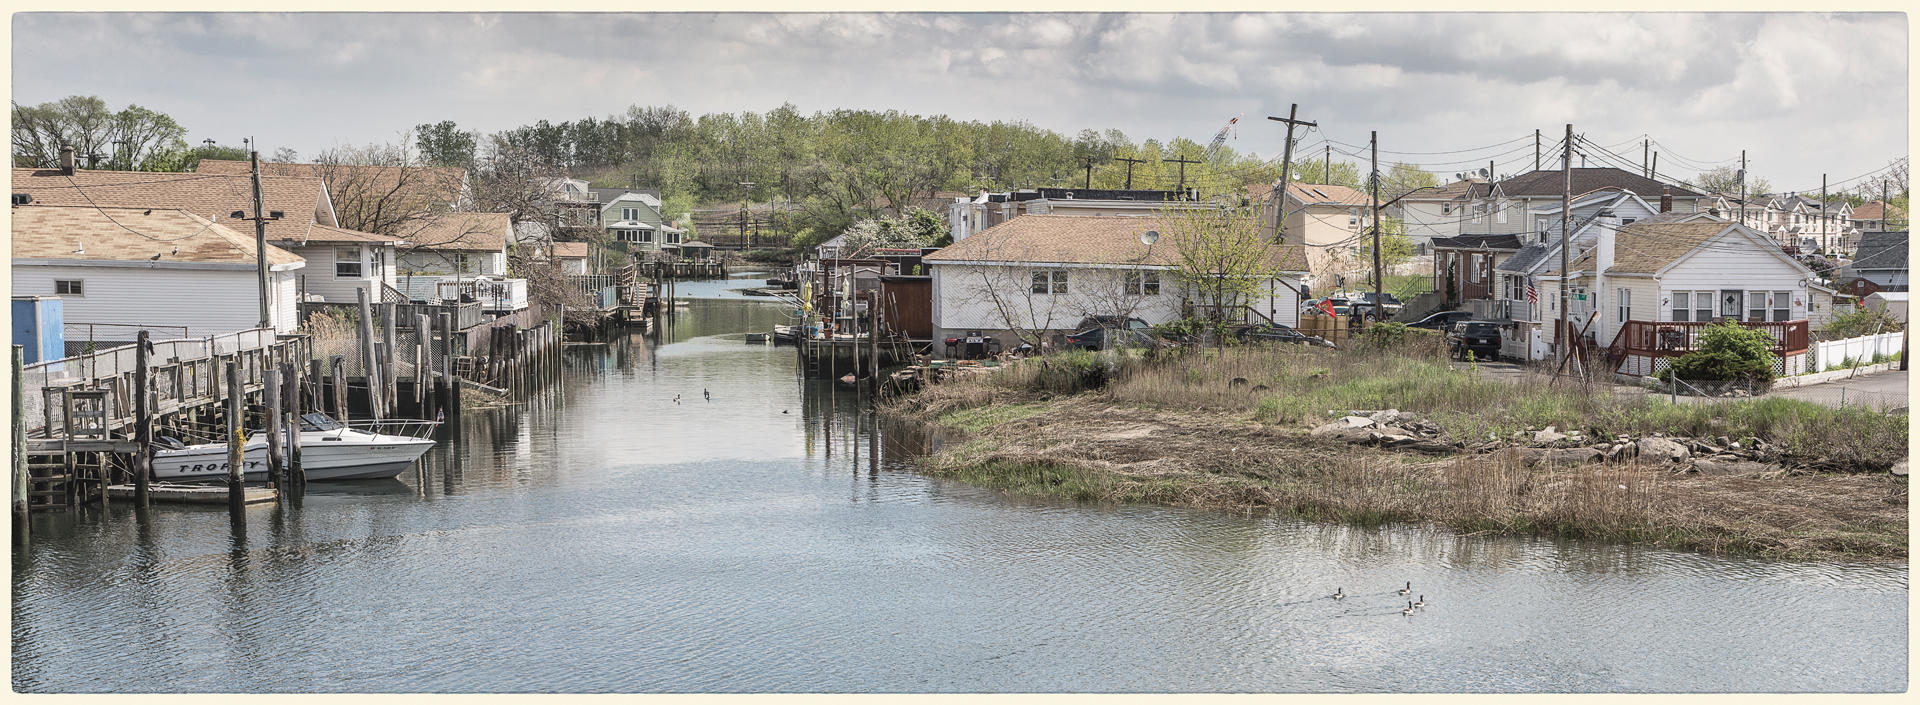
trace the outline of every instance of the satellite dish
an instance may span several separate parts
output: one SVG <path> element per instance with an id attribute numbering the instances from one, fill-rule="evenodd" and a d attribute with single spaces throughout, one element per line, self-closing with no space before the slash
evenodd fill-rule
<path id="1" fill-rule="evenodd" d="M 1488 169 L 1483 168 L 1476 171 L 1482 177 L 1488 177 L 1491 175 Z"/>
<path id="2" fill-rule="evenodd" d="M 1145 245 L 1151 246 L 1156 243 L 1160 235 L 1157 230 L 1150 230 L 1141 234 L 1139 240 Z"/>

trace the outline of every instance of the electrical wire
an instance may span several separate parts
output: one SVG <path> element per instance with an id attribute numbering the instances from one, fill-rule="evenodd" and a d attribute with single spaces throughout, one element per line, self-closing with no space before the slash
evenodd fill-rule
<path id="1" fill-rule="evenodd" d="M 216 224 L 212 219 L 208 219 L 208 223 L 199 230 L 187 235 L 175 238 L 164 238 L 152 236 L 136 230 L 117 220 L 101 206 L 94 201 L 90 195 L 86 193 L 70 175 L 64 176 L 74 190 L 78 193 L 105 218 L 120 228 L 140 237 L 156 242 L 176 242 L 196 237 L 208 230 Z"/>

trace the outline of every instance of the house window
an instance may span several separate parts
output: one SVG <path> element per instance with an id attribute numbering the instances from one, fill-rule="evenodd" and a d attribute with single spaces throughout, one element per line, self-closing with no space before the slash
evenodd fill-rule
<path id="1" fill-rule="evenodd" d="M 1749 292 L 1748 297 L 1749 304 L 1747 320 L 1756 322 L 1765 321 L 1767 316 L 1769 305 L 1769 292 L 1759 291 L 1761 292 Z"/>
<path id="2" fill-rule="evenodd" d="M 637 221 L 639 218 L 639 209 L 635 208 L 621 208 L 622 220 L 627 221 Z"/>
<path id="3" fill-rule="evenodd" d="M 649 230 L 634 231 L 634 241 L 641 243 L 652 243 L 654 240 L 653 231 Z"/>
<path id="4" fill-rule="evenodd" d="M 1360 223 L 1360 212 L 1358 208 L 1349 209 L 1349 226 L 1358 226 Z"/>
<path id="5" fill-rule="evenodd" d="M 369 248 L 372 278 L 377 279 L 384 280 L 386 269 L 386 253 L 380 249 L 376 248 Z"/>
<path id="6" fill-rule="evenodd" d="M 1772 321 L 1778 322 L 1787 321 L 1791 313 L 1791 292 L 1783 291 L 1774 291 L 1772 295 Z"/>
<path id="7" fill-rule="evenodd" d="M 1441 215 L 1451 215 L 1453 212 L 1453 205 L 1449 203 L 1443 203 L 1441 206 Z"/>
<path id="8" fill-rule="evenodd" d="M 84 296 L 84 289 L 83 280 L 55 280 L 55 294 L 59 295 Z"/>
<path id="9" fill-rule="evenodd" d="M 1677 291 L 1672 293 L 1672 301 L 1671 320 L 1677 322 L 1689 322 L 1690 308 L 1689 310 L 1690 300 L 1689 292 Z"/>
<path id="10" fill-rule="evenodd" d="M 456 272 L 466 272 L 469 268 L 469 255 L 462 253 L 453 254 L 454 267 Z"/>
<path id="11" fill-rule="evenodd" d="M 1630 224 L 1634 223 L 1638 219 L 1632 218 L 1625 218 L 1621 221 L 1623 227 Z"/>
<path id="12" fill-rule="evenodd" d="M 1469 271 L 1469 282 L 1477 284 L 1483 282 L 1482 273 L 1482 256 L 1477 254 L 1469 254 L 1466 259 Z"/>
<path id="13" fill-rule="evenodd" d="M 598 217 L 598 212 L 594 210 L 586 210 L 586 224 L 591 225 L 598 224 L 597 215 Z"/>
<path id="14" fill-rule="evenodd" d="M 1499 204 L 1495 211 L 1496 215 L 1496 222 L 1504 224 L 1508 222 L 1508 209 L 1504 207 L 1504 204 Z"/>
<path id="15" fill-rule="evenodd" d="M 1067 294 L 1067 271 L 1042 271 L 1033 273 L 1032 282 L 1032 294 Z"/>
<path id="16" fill-rule="evenodd" d="M 364 275 L 360 246 L 338 246 L 336 250 L 336 277 L 341 278 L 358 278 Z"/>
<path id="17" fill-rule="evenodd" d="M 1486 204 L 1475 204 L 1472 210 L 1472 215 L 1471 219 L 1473 223 L 1481 223 L 1487 207 Z"/>
<path id="18" fill-rule="evenodd" d="M 1125 287 L 1127 295 L 1148 296 L 1157 296 L 1160 292 L 1160 280 L 1158 271 L 1147 271 L 1143 272 L 1127 272 L 1125 276 Z"/>
<path id="19" fill-rule="evenodd" d="M 664 237 L 664 242 L 667 244 L 679 244 L 681 241 L 681 234 L 677 232 L 667 231 Z"/>
<path id="20" fill-rule="evenodd" d="M 1625 288 L 1618 288 L 1616 292 L 1617 323 L 1623 323 L 1631 319 L 1631 307 L 1630 290 Z"/>

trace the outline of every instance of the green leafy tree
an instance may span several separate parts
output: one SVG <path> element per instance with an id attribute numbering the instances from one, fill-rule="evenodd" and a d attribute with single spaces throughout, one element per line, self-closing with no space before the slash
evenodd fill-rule
<path id="1" fill-rule="evenodd" d="M 1682 380 L 1741 381 L 1770 381 L 1774 375 L 1772 347 L 1774 342 L 1771 336 L 1763 330 L 1728 321 L 1704 327 L 1697 335 L 1696 349 L 1674 359 L 1669 368 L 1656 375 L 1663 382 L 1676 373 Z"/>
<path id="2" fill-rule="evenodd" d="M 1724 166 L 1700 173 L 1687 184 L 1711 193 L 1737 197 L 1742 191 L 1738 171 L 1731 166 Z M 1766 179 L 1753 176 L 1749 173 L 1745 186 L 1745 193 L 1750 196 L 1770 193 L 1773 189 Z"/>
<path id="3" fill-rule="evenodd" d="M 78 163 L 83 167 L 119 170 L 154 170 L 159 164 L 177 164 L 186 148 L 183 138 L 185 130 L 167 114 L 132 104 L 119 111 L 112 111 L 102 99 L 94 96 L 70 96 L 59 100 L 32 106 L 12 105 L 12 155 L 15 166 L 39 168 L 58 166 L 61 146 L 69 145 L 75 148 Z"/>
<path id="4" fill-rule="evenodd" d="M 1256 217 L 1230 209 L 1179 209 L 1169 207 L 1159 210 L 1161 241 L 1175 250 L 1178 260 L 1174 276 L 1199 316 L 1217 323 L 1226 319 L 1235 308 L 1248 304 L 1267 291 L 1268 281 L 1278 274 L 1277 250 L 1263 236 Z"/>
<path id="5" fill-rule="evenodd" d="M 477 134 L 460 130 L 454 121 L 447 120 L 436 123 L 422 123 L 415 128 L 416 144 L 421 161 L 429 166 L 441 166 L 471 168 L 475 162 L 478 139 Z"/>

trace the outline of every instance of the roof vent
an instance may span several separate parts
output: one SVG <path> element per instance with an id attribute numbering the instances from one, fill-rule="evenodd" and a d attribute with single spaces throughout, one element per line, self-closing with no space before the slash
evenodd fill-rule
<path id="1" fill-rule="evenodd" d="M 11 196 L 13 206 L 21 206 L 30 204 L 33 200 L 31 194 L 25 193 L 13 193 Z"/>

